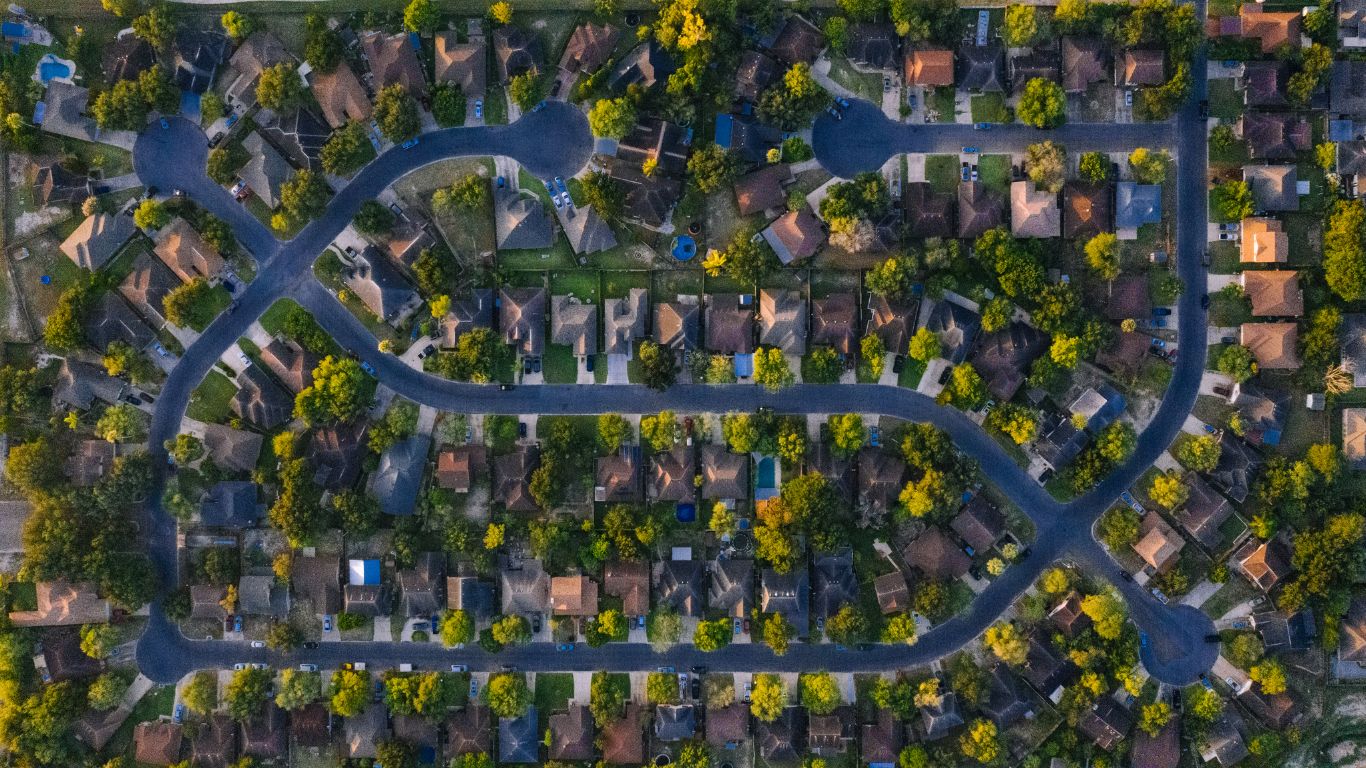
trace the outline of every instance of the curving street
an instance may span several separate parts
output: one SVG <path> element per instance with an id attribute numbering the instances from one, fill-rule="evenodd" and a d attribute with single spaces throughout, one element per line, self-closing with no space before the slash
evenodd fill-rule
<path id="1" fill-rule="evenodd" d="M 1178 174 L 1177 269 L 1187 288 L 1179 300 L 1181 354 L 1161 405 L 1130 459 L 1085 496 L 1063 505 L 1023 473 L 1001 447 L 961 413 L 907 389 L 874 385 L 797 385 L 773 394 L 751 385 L 687 385 L 660 392 L 634 385 L 540 385 L 501 391 L 494 386 L 457 383 L 427 375 L 377 351 L 375 338 L 311 273 L 311 264 L 366 201 L 415 168 L 450 157 L 498 154 L 513 156 L 537 176 L 571 176 L 587 163 L 593 145 L 584 116 L 572 107 L 554 102 L 510 126 L 448 129 L 423 135 L 416 148 L 389 150 L 365 167 L 297 237 L 283 244 L 205 174 L 205 138 L 195 125 L 176 119 L 168 130 L 151 126 L 135 144 L 135 167 L 144 184 L 182 192 L 228 223 L 259 264 L 257 278 L 240 293 L 236 309 L 219 317 L 185 353 L 164 384 L 148 436 L 158 467 L 166 467 L 162 443 L 176 434 L 191 393 L 218 359 L 273 302 L 287 296 L 299 301 L 338 342 L 374 366 L 384 385 L 415 402 L 457 412 L 527 414 L 725 410 L 753 410 L 763 405 L 784 413 L 863 412 L 932 423 L 948 432 L 960 449 L 990 469 L 988 477 L 1034 521 L 1038 533 L 1030 556 L 1005 571 L 961 614 L 925 633 L 914 646 L 877 646 L 867 651 L 836 652 L 833 646 L 797 644 L 781 659 L 760 645 L 736 645 L 708 654 L 683 645 L 659 655 L 642 643 L 556 653 L 549 644 L 531 644 L 491 656 L 476 648 L 449 650 L 425 643 L 326 643 L 313 650 L 278 654 L 233 641 L 189 640 L 155 607 L 136 653 L 140 669 L 157 682 L 172 682 L 193 669 L 252 661 L 330 664 L 361 660 L 384 667 L 406 662 L 429 667 L 461 662 L 475 669 L 494 669 L 505 663 L 532 670 L 593 669 L 626 670 L 705 663 L 715 670 L 821 668 L 833 671 L 886 670 L 930 661 L 963 647 L 997 619 L 1048 565 L 1064 557 L 1093 575 L 1111 580 L 1128 601 L 1136 624 L 1151 640 L 1141 657 L 1152 676 L 1173 684 L 1190 683 L 1214 663 L 1218 647 L 1203 642 L 1213 623 L 1196 609 L 1163 605 L 1139 586 L 1118 578 L 1119 568 L 1090 534 L 1091 524 L 1165 451 L 1194 404 L 1205 358 L 1205 312 L 1199 304 L 1206 277 L 1201 261 L 1206 218 L 1205 126 L 1192 103 L 1167 124 L 1072 126 L 1046 132 L 1015 125 L 977 133 L 968 126 L 909 126 L 889 123 L 873 105 L 856 103 L 841 122 L 823 118 L 816 123 L 813 144 L 821 164 L 840 177 L 875 168 L 896 152 L 955 151 L 969 142 L 986 151 L 1014 149 L 1046 137 L 1065 143 L 1069 150 L 1166 146 L 1176 150 Z M 154 502 L 149 546 L 165 584 L 175 583 L 176 522 Z M 1199 57 L 1193 79 L 1204 90 L 1204 60 Z"/>

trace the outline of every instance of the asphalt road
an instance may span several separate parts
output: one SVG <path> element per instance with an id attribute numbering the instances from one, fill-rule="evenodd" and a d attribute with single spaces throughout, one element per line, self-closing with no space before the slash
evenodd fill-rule
<path id="1" fill-rule="evenodd" d="M 1151 594 L 1118 577 L 1119 569 L 1090 534 L 1091 525 L 1157 458 L 1179 431 L 1194 403 L 1205 357 L 1205 314 L 1198 301 L 1204 285 L 1205 177 L 1205 130 L 1192 105 L 1171 123 L 1133 126 L 1069 126 L 1050 134 L 1074 151 L 1172 145 L 1178 154 L 1177 270 L 1188 287 L 1180 299 L 1180 356 L 1160 409 L 1140 438 L 1134 455 L 1088 494 L 1067 504 L 1059 503 L 1025 475 L 993 440 L 957 410 L 940 407 L 917 393 L 895 387 L 798 385 L 773 394 L 752 386 L 677 386 L 663 393 L 632 385 L 531 385 L 504 392 L 492 386 L 463 384 L 427 376 L 376 350 L 375 338 L 311 274 L 310 265 L 365 202 L 407 172 L 449 156 L 500 154 L 515 156 L 539 176 L 572 175 L 587 162 L 592 144 L 582 115 L 569 106 L 554 104 L 507 127 L 454 129 L 424 135 L 417 148 L 387 152 L 360 172 L 295 239 L 282 244 L 203 173 L 204 139 L 195 126 L 176 120 L 169 129 L 149 128 L 135 148 L 135 167 L 145 183 L 183 191 L 229 223 L 261 265 L 257 279 L 241 292 L 236 309 L 218 318 L 184 354 L 163 387 L 148 440 L 159 459 L 163 440 L 175 435 L 191 392 L 219 357 L 275 300 L 289 295 L 309 309 L 338 342 L 372 364 L 387 387 L 416 402 L 466 413 L 576 413 L 723 410 L 751 410 L 764 406 L 786 413 L 867 412 L 932 423 L 946 431 L 1035 522 L 1038 535 L 1030 556 L 996 579 L 963 613 L 930 631 L 913 646 L 880 646 L 868 651 L 837 652 L 830 646 L 796 644 L 786 657 L 776 657 L 760 644 L 740 644 L 707 655 L 685 645 L 657 655 L 647 645 L 627 644 L 557 654 L 549 644 L 534 644 L 490 656 L 475 648 L 456 650 L 408 643 L 328 643 L 315 650 L 279 655 L 232 641 L 189 641 L 156 608 L 138 647 L 139 668 L 155 681 L 169 682 L 194 669 L 251 661 L 291 664 L 306 661 L 323 665 L 362 660 L 381 668 L 407 662 L 433 667 L 460 662 L 482 670 L 509 663 L 525 669 L 648 669 L 665 663 L 681 669 L 700 662 L 720 671 L 819 668 L 841 671 L 893 669 L 938 659 L 971 641 L 1000 616 L 1049 564 L 1064 558 L 1115 584 L 1129 603 L 1134 621 L 1150 640 L 1141 655 L 1154 677 L 1173 684 L 1189 683 L 1212 664 L 1218 648 L 1202 641 L 1213 623 L 1198 611 L 1160 604 Z M 1046 133 L 1018 126 L 977 133 L 964 126 L 907 127 L 886 122 L 872 106 L 857 102 L 844 121 L 818 120 L 814 144 L 823 165 L 842 176 L 876 167 L 893 152 L 953 151 L 969 141 L 985 151 L 1019 149 Z M 175 581 L 175 522 L 154 502 L 150 547 L 166 584 Z M 1204 59 L 1193 74 L 1203 89 Z M 836 129 L 859 131 L 852 137 L 831 132 Z"/>

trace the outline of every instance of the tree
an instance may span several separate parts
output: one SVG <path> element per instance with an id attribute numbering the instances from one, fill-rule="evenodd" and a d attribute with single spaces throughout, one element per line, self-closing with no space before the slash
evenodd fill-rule
<path id="1" fill-rule="evenodd" d="M 1024 162 L 1029 179 L 1039 187 L 1053 193 L 1059 192 L 1062 187 L 1065 169 L 1065 150 L 1050 140 L 1028 145 Z M 1026 87 L 1026 93 L 1034 81 L 1032 79 Z"/>
<path id="2" fill-rule="evenodd" d="M 513 15 L 513 5 L 505 0 L 500 0 L 489 6 L 489 17 L 495 22 L 502 25 L 506 25 L 511 23 Z"/>
<path id="3" fill-rule="evenodd" d="M 1198 722 L 1211 723 L 1223 712 L 1223 699 L 1212 689 L 1208 689 L 1200 686 L 1189 689 L 1188 700 L 1186 709 Z"/>
<path id="4" fill-rule="evenodd" d="M 309 219 L 322 212 L 327 202 L 330 192 L 322 176 L 308 169 L 296 171 L 293 177 L 281 184 L 280 199 L 280 209 L 290 217 L 301 220 Z"/>
<path id="5" fill-rule="evenodd" d="M 718 650 L 728 645 L 732 637 L 731 620 L 724 617 L 711 621 L 698 621 L 693 638 L 693 643 L 699 651 L 708 652 Z"/>
<path id="6" fill-rule="evenodd" d="M 754 231 L 743 226 L 732 238 L 724 250 L 718 253 L 725 267 L 726 273 L 733 279 L 745 285 L 755 285 L 769 272 L 777 266 L 777 258 L 766 244 L 754 242 Z"/>
<path id="7" fill-rule="evenodd" d="M 672 350 L 666 348 L 651 340 L 643 340 L 639 345 L 637 352 L 637 360 L 642 373 L 642 381 L 647 387 L 662 391 L 669 388 L 675 383 L 678 369 L 676 358 Z"/>
<path id="8" fill-rule="evenodd" d="M 242 41 L 254 31 L 256 26 L 252 18 L 237 11 L 228 11 L 221 16 L 220 23 L 225 33 L 235 41 Z"/>
<path id="9" fill-rule="evenodd" d="M 849 181 L 836 183 L 828 187 L 828 195 L 820 202 L 820 214 L 827 222 L 833 233 L 852 233 L 859 220 L 880 218 L 890 208 L 890 191 L 884 177 L 877 173 L 861 173 Z"/>
<path id="10" fill-rule="evenodd" d="M 1154 476 L 1148 492 L 1151 499 L 1156 503 L 1169 510 L 1173 510 L 1182 505 L 1189 498 L 1190 490 L 1181 477 L 1176 474 L 1163 473 Z"/>
<path id="11" fill-rule="evenodd" d="M 531 627 L 525 618 L 517 615 L 506 615 L 495 621 L 491 626 L 493 637 L 502 645 L 514 645 L 529 642 L 531 638 Z"/>
<path id="12" fill-rule="evenodd" d="M 687 171 L 698 190 L 704 194 L 710 194 L 732 183 L 740 169 L 740 158 L 734 153 L 713 142 L 694 149 L 687 161 Z"/>
<path id="13" fill-rule="evenodd" d="M 977 372 L 971 363 L 964 362 L 954 366 L 951 371 L 949 379 L 939 397 L 945 402 L 966 411 L 975 410 L 981 407 L 987 398 L 987 390 L 985 382 Z"/>
<path id="14" fill-rule="evenodd" d="M 967 731 L 959 737 L 959 747 L 964 756 L 983 764 L 989 764 L 997 762 L 1002 757 L 1002 749 L 998 734 L 997 726 L 990 720 L 978 718 L 969 725 Z"/>
<path id="15" fill-rule="evenodd" d="M 800 675 L 799 684 L 801 704 L 809 710 L 813 715 L 826 715 L 835 711 L 842 702 L 839 686 L 833 675 L 827 672 L 815 672 Z"/>
<path id="16" fill-rule="evenodd" d="M 123 80 L 118 82 L 111 88 L 97 94 L 90 106 L 90 111 L 99 127 L 108 130 L 138 130 L 146 123 L 148 108 L 136 81 Z"/>
<path id="17" fill-rule="evenodd" d="M 603 728 L 619 719 L 623 710 L 629 690 L 616 682 L 610 674 L 603 672 L 593 674 L 590 686 L 590 712 L 599 728 Z"/>
<path id="18" fill-rule="evenodd" d="M 257 100 L 263 107 L 280 112 L 288 111 L 301 104 L 305 95 L 305 86 L 292 62 L 285 61 L 266 68 L 261 73 L 257 82 L 256 94 Z"/>
<path id="19" fill-rule="evenodd" d="M 1082 600 L 1081 607 L 1083 612 L 1092 619 L 1096 633 L 1103 639 L 1112 640 L 1118 639 L 1128 618 L 1127 606 L 1123 601 L 1109 594 L 1086 595 Z"/>
<path id="20" fill-rule="evenodd" d="M 486 689 L 486 697 L 491 711 L 498 717 L 514 718 L 522 716 L 531 704 L 531 693 L 522 674 L 502 673 L 492 676 Z"/>
<path id="21" fill-rule="evenodd" d="M 1276 695 L 1286 692 L 1286 673 L 1280 662 L 1274 659 L 1267 659 L 1249 669 L 1249 678 L 1259 684 L 1262 693 L 1268 695 Z"/>
<path id="22" fill-rule="evenodd" d="M 417 768 L 418 763 L 416 748 L 408 742 L 397 739 L 386 739 L 376 743 L 376 754 L 374 764 L 384 766 L 388 768 Z"/>
<path id="23" fill-rule="evenodd" d="M 227 687 L 225 696 L 229 713 L 236 720 L 244 720 L 260 712 L 268 697 L 274 674 L 268 669 L 247 668 L 235 671 Z"/>
<path id="24" fill-rule="evenodd" d="M 1216 369 L 1232 378 L 1235 382 L 1242 383 L 1252 378 L 1258 371 L 1258 365 L 1252 351 L 1247 347 L 1240 345 L 1229 345 L 1220 352 L 1216 362 Z"/>
<path id="25" fill-rule="evenodd" d="M 283 709 L 292 711 L 303 708 L 317 699 L 321 693 L 321 678 L 320 673 L 303 671 L 289 667 L 282 672 L 279 687 L 275 697 L 275 704 Z"/>
<path id="26" fill-rule="evenodd" d="M 774 83 L 760 95 L 759 110 L 764 119 L 786 130 L 794 130 L 811 121 L 829 101 L 829 95 L 813 76 L 809 65 L 805 62 L 796 62 L 785 72 L 780 82 Z"/>
<path id="27" fill-rule="evenodd" d="M 136 35 L 147 42 L 152 48 L 162 51 L 168 49 L 175 35 L 175 23 L 166 7 L 161 5 L 154 5 L 143 14 L 133 19 L 132 27 Z"/>
<path id="28" fill-rule="evenodd" d="M 421 129 L 421 124 L 416 102 L 401 84 L 393 84 L 382 89 L 376 97 L 373 112 L 374 119 L 386 139 L 394 143 L 402 143 L 417 136 Z"/>
<path id="29" fill-rule="evenodd" d="M 1254 212 L 1254 203 L 1250 187 L 1246 181 L 1236 180 L 1230 180 L 1216 185 L 1211 194 L 1211 203 L 1221 221 L 1237 221 L 1252 216 Z M 1327 254 L 1327 248 L 1325 247 L 1325 258 Z M 1327 241 L 1327 236 L 1325 236 L 1325 246 Z"/>
<path id="30" fill-rule="evenodd" d="M 332 134 L 320 151 L 319 157 L 323 170 L 332 175 L 345 177 L 360 169 L 373 157 L 374 151 L 368 137 L 365 125 L 352 119 Z"/>
<path id="31" fill-rule="evenodd" d="M 795 378 L 784 355 L 781 350 L 775 347 L 761 348 L 754 353 L 754 371 L 753 376 L 755 383 L 760 385 L 770 392 L 776 392 L 792 384 Z"/>
<path id="32" fill-rule="evenodd" d="M 1013 4 L 1006 6 L 1004 35 L 1007 45 L 1011 47 L 1028 47 L 1032 45 L 1038 34 L 1038 28 L 1036 16 L 1036 10 L 1033 6 Z"/>
<path id="33" fill-rule="evenodd" d="M 203 329 L 213 320 L 215 306 L 213 300 L 214 289 L 201 277 L 197 277 L 189 282 L 176 287 L 163 297 L 163 312 L 168 322 L 183 328 Z"/>
<path id="34" fill-rule="evenodd" d="M 1113 464 L 1125 460 L 1133 451 L 1136 445 L 1137 435 L 1132 426 L 1125 422 L 1117 421 L 1108 426 L 1097 436 L 1095 446 L 1101 456 Z"/>
<path id="35" fill-rule="evenodd" d="M 341 61 L 344 53 L 344 45 L 338 33 L 329 27 L 325 18 L 317 14 L 308 14 L 305 18 L 306 35 L 305 48 L 305 59 L 317 72 L 328 73 L 333 72 Z"/>
<path id="36" fill-rule="evenodd" d="M 338 358 L 330 355 L 323 358 L 313 371 L 313 383 L 296 395 L 295 416 L 308 424 L 336 421 L 351 422 L 363 415 L 368 410 L 374 391 L 374 381 L 364 373 L 357 361 L 349 358 Z"/>
<path id="37" fill-rule="evenodd" d="M 673 704 L 679 700 L 678 683 L 674 675 L 664 672 L 651 672 L 647 678 L 646 685 L 646 695 L 649 702 L 657 704 Z"/>
<path id="38" fill-rule="evenodd" d="M 95 428 L 95 434 L 101 438 L 112 443 L 133 441 L 144 433 L 144 415 L 136 407 L 121 403 L 110 407 L 100 416 Z"/>
<path id="39" fill-rule="evenodd" d="M 1061 86 L 1054 81 L 1044 78 L 1034 78 L 1028 81 L 1018 103 L 1016 113 L 1020 121 L 1035 128 L 1046 129 L 1056 128 L 1065 122 L 1065 108 L 1066 100 Z"/>
<path id="40" fill-rule="evenodd" d="M 664 410 L 655 415 L 645 416 L 641 419 L 640 427 L 641 439 L 649 444 L 654 453 L 668 450 L 683 437 L 682 430 L 674 411 Z"/>
<path id="41" fill-rule="evenodd" d="M 882 641 L 886 643 L 903 643 L 912 646 L 917 640 L 917 627 L 914 617 L 908 613 L 898 613 L 887 618 L 882 635 Z"/>
<path id="42" fill-rule="evenodd" d="M 116 627 L 108 624 L 86 624 L 80 628 L 80 648 L 85 655 L 98 660 L 107 658 L 119 641 L 120 634 Z"/>
<path id="43" fill-rule="evenodd" d="M 190 711 L 203 715 L 211 713 L 217 707 L 217 677 L 211 672 L 198 672 L 185 687 L 182 692 L 182 701 Z"/>
<path id="44" fill-rule="evenodd" d="M 635 125 L 637 117 L 636 107 L 633 101 L 625 97 L 601 99 L 595 102 L 588 115 L 590 128 L 595 136 L 617 139 L 624 138 Z"/>
<path id="45" fill-rule="evenodd" d="M 884 370 L 886 348 L 881 337 L 873 333 L 869 333 L 860 340 L 860 357 L 867 369 L 869 376 L 875 379 L 880 378 Z"/>
<path id="46" fill-rule="evenodd" d="M 405 29 L 411 32 L 430 33 L 435 28 L 438 21 L 438 13 L 430 0 L 411 0 L 404 10 L 404 23 Z"/>
<path id="47" fill-rule="evenodd" d="M 1120 273 L 1120 262 L 1117 237 L 1114 233 L 1102 232 L 1092 237 L 1086 244 L 1084 249 L 1088 265 L 1103 280 L 1112 280 L 1118 277 Z"/>
<path id="48" fill-rule="evenodd" d="M 866 439 L 866 434 L 861 415 L 856 413 L 832 415 L 829 419 L 829 428 L 833 450 L 839 455 L 848 457 L 853 455 L 862 448 Z"/>
<path id="49" fill-rule="evenodd" d="M 908 353 L 911 358 L 922 363 L 927 363 L 941 356 L 943 351 L 942 345 L 937 335 L 926 327 L 921 327 L 913 335 L 909 343 Z"/>
<path id="50" fill-rule="evenodd" d="M 395 224 L 396 218 L 393 212 L 386 206 L 376 200 L 367 200 L 362 204 L 353 221 L 356 228 L 364 234 L 378 235 L 390 232 Z"/>
<path id="51" fill-rule="evenodd" d="M 142 8 L 142 4 L 141 0 L 101 0 L 102 8 L 107 12 L 119 18 L 127 18 L 132 16 Z"/>
<path id="52" fill-rule="evenodd" d="M 1336 201 L 1326 223 L 1323 239 L 1323 254 L 1324 276 L 1329 288 L 1344 301 L 1357 301 L 1366 296 L 1366 226 L 1366 204 L 1360 199 Z"/>
<path id="53" fill-rule="evenodd" d="M 1164 184 L 1171 162 L 1171 156 L 1164 150 L 1153 151 L 1143 147 L 1133 149 L 1128 158 L 1128 162 L 1136 180 L 1143 184 Z"/>
<path id="54" fill-rule="evenodd" d="M 866 273 L 865 284 L 868 292 L 891 299 L 901 299 L 910 288 L 913 277 L 913 263 L 905 257 L 892 256 L 876 265 Z"/>
<path id="55" fill-rule="evenodd" d="M 1112 164 L 1107 154 L 1097 151 L 1083 153 L 1079 161 L 1079 170 L 1082 177 L 1088 181 L 1095 183 L 1103 183 L 1110 179 Z"/>
<path id="56" fill-rule="evenodd" d="M 1171 706 L 1166 701 L 1157 701 L 1141 706 L 1138 728 L 1154 738 L 1171 719 L 1173 715 Z"/>
<path id="57" fill-rule="evenodd" d="M 983 638 L 984 643 L 998 659 L 1012 666 L 1022 666 L 1025 662 L 1028 650 L 1028 642 L 1016 625 L 1012 623 L 1002 622 L 991 626 L 986 631 Z"/>
<path id="58" fill-rule="evenodd" d="M 155 230 L 162 228 L 170 222 L 170 215 L 163 204 L 153 199 L 146 199 L 141 202 L 134 213 L 134 222 L 139 228 Z"/>
<path id="59" fill-rule="evenodd" d="M 544 97 L 542 83 L 538 73 L 534 70 L 529 70 L 512 77 L 507 86 L 508 97 L 522 110 L 528 110 L 535 106 Z"/>
<path id="60" fill-rule="evenodd" d="M 230 184 L 236 176 L 236 172 L 246 160 L 245 153 L 238 144 L 232 144 L 225 146 L 221 146 L 210 151 L 207 157 L 206 168 L 207 175 L 214 181 L 220 184 Z"/>
<path id="61" fill-rule="evenodd" d="M 786 619 L 783 614 L 767 614 L 762 623 L 762 634 L 764 642 L 777 656 L 783 656 L 787 651 L 790 640 L 796 636 L 796 629 Z"/>
<path id="62" fill-rule="evenodd" d="M 118 706 L 129 686 L 129 680 L 121 673 L 111 670 L 103 673 L 90 684 L 87 695 L 87 700 L 90 708 L 99 711 L 108 711 Z"/>
<path id="63" fill-rule="evenodd" d="M 1214 470 L 1217 466 L 1221 456 L 1221 444 L 1216 437 L 1210 435 L 1182 436 L 1173 447 L 1172 452 L 1174 457 L 1189 470 L 1206 473 Z"/>
<path id="64" fill-rule="evenodd" d="M 600 414 L 597 420 L 597 431 L 600 444 L 607 453 L 615 453 L 633 437 L 633 431 L 630 422 L 619 414 L 613 413 Z"/>
<path id="65" fill-rule="evenodd" d="M 1038 430 L 1038 420 L 1036 414 L 1026 406 L 1006 402 L 998 405 L 988 413 L 984 423 L 989 427 L 1009 436 L 1018 445 L 1023 445 L 1033 440 Z"/>
<path id="66" fill-rule="evenodd" d="M 781 678 L 775 674 L 766 673 L 754 675 L 752 680 L 751 701 L 751 713 L 759 720 L 765 722 L 772 722 L 780 715 L 786 703 L 786 695 Z"/>
<path id="67" fill-rule="evenodd" d="M 833 641 L 844 646 L 851 646 L 861 642 L 867 634 L 869 629 L 869 622 L 865 614 L 854 605 L 846 603 L 834 614 L 827 619 L 825 633 Z"/>

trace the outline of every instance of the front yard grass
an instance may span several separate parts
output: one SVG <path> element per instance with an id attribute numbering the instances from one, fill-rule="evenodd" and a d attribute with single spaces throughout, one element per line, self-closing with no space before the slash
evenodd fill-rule
<path id="1" fill-rule="evenodd" d="M 956 121 L 956 90 L 952 87 L 940 87 L 932 90 L 927 96 L 927 107 L 934 113 L 930 121 L 936 122 L 951 123 Z"/>
<path id="2" fill-rule="evenodd" d="M 538 673 L 535 680 L 534 701 L 537 708 L 542 728 L 548 727 L 548 719 L 551 714 L 565 710 L 569 701 L 573 697 L 574 686 L 573 675 L 569 673 Z"/>
<path id="3" fill-rule="evenodd" d="M 221 423 L 227 420 L 231 414 L 230 403 L 236 392 L 236 386 L 223 374 L 215 370 L 209 372 L 192 394 L 186 409 L 186 415 L 193 419 L 207 423 Z"/>
<path id="4" fill-rule="evenodd" d="M 876 74 L 857 71 L 844 57 L 833 57 L 829 77 L 840 85 L 852 91 L 862 98 L 880 105 L 883 84 L 880 76 Z"/>
<path id="5" fill-rule="evenodd" d="M 551 344 L 546 344 L 542 358 L 544 379 L 546 383 L 573 383 L 577 382 L 578 362 L 571 347 L 565 345 Z"/>
<path id="6" fill-rule="evenodd" d="M 961 177 L 960 162 L 955 155 L 927 155 L 925 161 L 925 176 L 935 192 L 944 195 L 955 194 Z"/>
<path id="7" fill-rule="evenodd" d="M 997 93 L 985 93 L 972 96 L 970 102 L 972 122 L 1005 123 L 1013 122 L 1013 115 L 1006 105 L 1003 94 Z"/>
<path id="8" fill-rule="evenodd" d="M 1211 117 L 1229 120 L 1235 120 L 1241 116 L 1244 108 L 1242 96 L 1236 89 L 1232 78 L 1221 78 L 1208 81 L 1208 93 Z"/>
<path id="9" fill-rule="evenodd" d="M 917 388 L 926 370 L 926 364 L 908 357 L 904 357 L 901 371 L 898 377 L 898 385 L 902 387 L 913 389 Z"/>

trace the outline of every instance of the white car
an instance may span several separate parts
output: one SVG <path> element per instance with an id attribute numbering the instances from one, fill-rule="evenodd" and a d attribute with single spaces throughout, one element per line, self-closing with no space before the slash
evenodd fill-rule
<path id="1" fill-rule="evenodd" d="M 238 353 L 238 359 L 241 364 L 245 367 L 251 366 L 252 362 L 250 358 L 246 354 L 246 353 L 239 350 Z"/>
<path id="2" fill-rule="evenodd" d="M 299 665 L 298 670 L 304 672 L 317 672 L 319 667 L 315 664 L 308 663 L 304 663 Z"/>
<path id="3" fill-rule="evenodd" d="M 467 665 L 459 664 L 454 664 L 450 666 L 450 671 L 453 673 L 463 673 L 468 671 Z"/>
<path id="4" fill-rule="evenodd" d="M 245 663 L 237 663 L 232 667 L 236 671 L 240 671 L 246 669 L 249 665 Z"/>
<path id="5" fill-rule="evenodd" d="M 251 647 L 259 649 L 260 648 L 265 648 L 266 646 L 265 641 L 255 640 L 250 643 Z"/>

